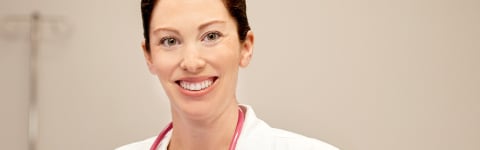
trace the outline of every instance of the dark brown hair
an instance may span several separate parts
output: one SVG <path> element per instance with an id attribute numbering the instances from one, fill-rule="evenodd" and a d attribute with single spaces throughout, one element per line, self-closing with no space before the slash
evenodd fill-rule
<path id="1" fill-rule="evenodd" d="M 250 29 L 246 12 L 246 4 L 245 0 L 222 0 L 226 8 L 229 12 L 229 14 L 233 17 L 236 22 L 238 35 L 241 43 L 245 40 L 247 32 L 251 30 Z M 144 35 L 146 46 L 147 52 L 150 52 L 150 37 L 149 39 L 150 26 L 151 18 L 153 10 L 156 4 L 159 0 L 142 0 L 141 3 L 141 10 L 143 23 Z"/>

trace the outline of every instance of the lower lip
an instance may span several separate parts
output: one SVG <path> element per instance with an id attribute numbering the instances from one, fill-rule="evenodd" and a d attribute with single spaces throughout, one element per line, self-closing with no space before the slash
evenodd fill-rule
<path id="1" fill-rule="evenodd" d="M 180 92 L 185 95 L 187 96 L 194 97 L 201 97 L 206 95 L 210 92 L 212 91 L 215 86 L 218 79 L 219 78 L 215 79 L 214 78 L 212 85 L 211 85 L 208 87 L 204 89 L 196 91 L 193 91 L 185 89 L 179 85 L 177 84 L 178 87 Z"/>

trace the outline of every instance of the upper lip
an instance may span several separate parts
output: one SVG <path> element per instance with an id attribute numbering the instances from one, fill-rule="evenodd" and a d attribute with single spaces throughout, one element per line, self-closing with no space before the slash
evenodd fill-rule
<path id="1" fill-rule="evenodd" d="M 211 79 L 215 80 L 219 77 L 217 76 L 201 76 L 199 77 L 185 77 L 179 78 L 178 80 L 174 80 L 176 81 L 174 82 L 178 84 L 180 81 L 191 82 L 199 82 Z"/>

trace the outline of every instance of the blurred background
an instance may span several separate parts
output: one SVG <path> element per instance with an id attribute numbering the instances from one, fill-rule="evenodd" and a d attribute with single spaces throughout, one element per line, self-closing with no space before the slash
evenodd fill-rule
<path id="1" fill-rule="evenodd" d="M 249 67 L 241 71 L 238 88 L 239 102 L 253 106 L 258 115 L 272 126 L 289 130 L 325 141 L 345 150 L 480 150 L 480 0 L 287 0 L 263 1 L 247 0 L 249 20 L 256 36 L 256 40 L 253 61 Z M 106 150 L 157 135 L 170 120 L 168 101 L 157 79 L 148 72 L 140 46 L 142 35 L 139 0 L 0 0 L 0 150 L 28 150 L 29 131 L 36 131 L 36 150 Z M 31 52 L 30 31 L 38 31 L 36 84 L 32 89 L 30 72 Z M 34 93 L 36 100 L 36 121 L 33 128 L 29 127 L 30 99 Z M 39 14 L 39 23 L 33 23 L 31 17 L 35 11 Z"/>

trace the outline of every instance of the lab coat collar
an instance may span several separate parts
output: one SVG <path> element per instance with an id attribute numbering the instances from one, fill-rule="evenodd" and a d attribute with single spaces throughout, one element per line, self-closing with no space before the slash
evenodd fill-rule
<path id="1" fill-rule="evenodd" d="M 266 123 L 258 118 L 257 117 L 252 107 L 248 105 L 243 104 L 239 104 L 241 108 L 246 111 L 245 120 L 241 134 L 237 144 L 237 149 L 241 150 L 246 149 L 272 149 L 273 137 L 271 133 L 270 135 L 271 129 L 271 127 Z"/>

